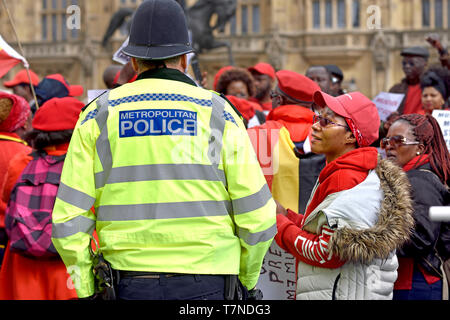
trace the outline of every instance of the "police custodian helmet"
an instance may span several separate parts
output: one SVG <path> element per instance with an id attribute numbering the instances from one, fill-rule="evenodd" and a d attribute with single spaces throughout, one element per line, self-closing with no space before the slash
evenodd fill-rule
<path id="1" fill-rule="evenodd" d="M 190 42 L 186 18 L 182 8 L 175 0 L 147 0 L 140 5 L 136 12 L 132 22 L 128 46 L 123 49 L 124 53 L 129 56 L 141 59 L 150 60 L 162 60 L 167 59 L 188 53 L 193 51 Z"/>

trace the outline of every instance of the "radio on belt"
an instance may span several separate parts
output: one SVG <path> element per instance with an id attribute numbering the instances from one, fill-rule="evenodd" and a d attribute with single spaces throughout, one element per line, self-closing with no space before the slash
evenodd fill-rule
<path id="1" fill-rule="evenodd" d="M 148 136 L 179 135 L 193 136 L 197 136 L 197 112 L 183 110 L 169 109 L 150 109 L 146 110 L 120 111 L 119 114 L 119 119 L 120 137 L 123 138 L 141 136 Z"/>

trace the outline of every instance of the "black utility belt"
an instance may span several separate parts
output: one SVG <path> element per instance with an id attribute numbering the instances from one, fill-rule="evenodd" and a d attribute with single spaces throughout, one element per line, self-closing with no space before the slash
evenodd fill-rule
<path id="1" fill-rule="evenodd" d="M 158 279 L 166 277 L 166 278 L 173 277 L 186 276 L 189 274 L 185 274 L 165 273 L 148 272 L 130 271 L 123 271 L 119 270 L 118 273 L 119 271 L 120 278 L 141 278 Z"/>
<path id="2" fill-rule="evenodd" d="M 169 278 L 174 277 L 195 276 L 199 277 L 203 276 L 222 276 L 220 275 L 207 275 L 193 274 L 171 273 L 146 272 L 136 271 L 127 271 L 117 270 L 121 279 L 124 278 L 143 278 L 152 279 Z"/>

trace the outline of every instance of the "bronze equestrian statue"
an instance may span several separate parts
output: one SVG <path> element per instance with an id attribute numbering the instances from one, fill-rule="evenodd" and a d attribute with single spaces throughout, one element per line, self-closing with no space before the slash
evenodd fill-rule
<path id="1" fill-rule="evenodd" d="M 188 22 L 189 28 L 192 34 L 193 47 L 197 54 L 220 47 L 227 47 L 229 58 L 229 64 L 234 66 L 231 44 L 225 41 L 219 41 L 215 39 L 213 34 L 214 30 L 218 30 L 218 32 L 223 33 L 226 25 L 235 14 L 237 5 L 236 0 L 198 0 L 191 8 L 186 8 L 185 0 L 176 0 L 185 10 Z M 117 29 L 125 29 L 128 34 L 131 27 L 131 22 L 134 14 L 134 10 L 129 8 L 121 8 L 112 16 L 107 30 L 103 38 L 102 43 L 103 47 L 107 46 L 109 40 Z M 217 22 L 214 26 L 210 26 L 211 17 L 217 13 Z"/>

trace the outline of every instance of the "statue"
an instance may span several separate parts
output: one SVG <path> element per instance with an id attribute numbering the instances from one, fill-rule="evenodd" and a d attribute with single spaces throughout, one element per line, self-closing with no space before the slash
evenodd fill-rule
<path id="1" fill-rule="evenodd" d="M 234 66 L 234 60 L 232 54 L 231 44 L 224 41 L 219 41 L 214 38 L 213 31 L 217 30 L 221 33 L 223 33 L 228 22 L 235 14 L 236 10 L 236 0 L 198 0 L 194 5 L 187 10 L 188 24 L 192 34 L 194 49 L 199 54 L 205 51 L 221 47 L 227 47 L 229 56 L 229 64 Z M 217 22 L 215 26 L 210 26 L 210 22 L 211 18 L 214 14 L 218 14 Z"/>
<path id="2" fill-rule="evenodd" d="M 229 64 L 234 65 L 231 46 L 228 42 L 215 40 L 213 33 L 215 29 L 223 33 L 228 22 L 235 14 L 237 5 L 235 0 L 198 0 L 191 8 L 186 8 L 185 0 L 176 0 L 185 10 L 189 28 L 192 36 L 193 47 L 197 54 L 220 47 L 227 47 L 229 56 Z M 134 10 L 129 8 L 121 8 L 113 15 L 111 19 L 102 41 L 102 46 L 106 48 L 109 40 L 117 29 L 121 29 L 125 30 L 129 33 L 131 26 L 131 22 L 134 14 Z M 211 17 L 217 13 L 217 22 L 214 26 L 210 26 Z"/>

